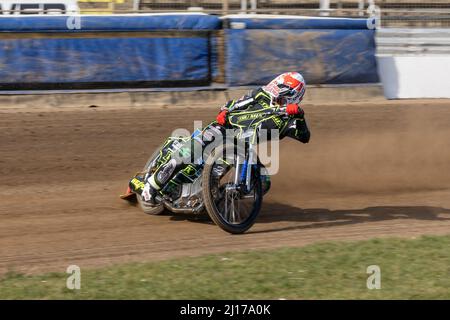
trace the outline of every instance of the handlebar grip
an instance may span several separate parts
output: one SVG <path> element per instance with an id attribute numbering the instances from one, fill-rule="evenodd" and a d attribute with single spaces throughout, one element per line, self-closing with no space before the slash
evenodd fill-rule
<path id="1" fill-rule="evenodd" d="M 281 107 L 277 113 L 279 115 L 283 116 L 287 116 L 286 109 L 286 107 Z"/>

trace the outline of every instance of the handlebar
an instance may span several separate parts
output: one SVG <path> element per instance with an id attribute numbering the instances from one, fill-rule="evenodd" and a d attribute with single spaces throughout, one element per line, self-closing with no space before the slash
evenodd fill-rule
<path id="1" fill-rule="evenodd" d="M 286 109 L 286 107 L 284 107 L 280 108 L 277 112 L 274 112 L 278 115 L 283 115 L 287 116 Z"/>
<path id="2" fill-rule="evenodd" d="M 292 118 L 296 116 L 294 115 L 288 115 L 286 112 L 287 108 L 285 107 L 280 107 L 279 109 L 275 111 L 275 110 L 272 109 L 272 110 L 266 112 L 266 114 L 273 115 L 273 114 L 284 117 L 285 118 Z M 228 119 L 228 117 L 233 114 L 227 114 L 226 116 Z"/>

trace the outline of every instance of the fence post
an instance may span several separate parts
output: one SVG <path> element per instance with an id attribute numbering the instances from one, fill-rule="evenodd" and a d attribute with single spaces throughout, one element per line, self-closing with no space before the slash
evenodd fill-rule
<path id="1" fill-rule="evenodd" d="M 137 13 L 139 10 L 140 4 L 140 0 L 133 0 L 133 9 L 134 13 Z"/>
<path id="2" fill-rule="evenodd" d="M 364 11 L 365 1 L 363 0 L 359 0 L 358 5 L 359 12 L 358 13 L 359 16 L 364 16 Z"/>
<path id="3" fill-rule="evenodd" d="M 114 15 L 115 7 L 115 0 L 111 1 L 108 4 L 108 9 L 112 15 L 113 13 Z"/>
<path id="4" fill-rule="evenodd" d="M 241 0 L 241 7 L 242 13 L 246 14 L 247 12 L 247 0 Z"/>
<path id="5" fill-rule="evenodd" d="M 222 3 L 223 3 L 222 7 L 223 15 L 227 15 L 228 14 L 229 6 L 229 1 L 227 0 L 223 0 Z"/>
<path id="6" fill-rule="evenodd" d="M 251 12 L 251 14 L 256 14 L 257 4 L 257 0 L 250 0 Z"/>
<path id="7" fill-rule="evenodd" d="M 320 15 L 323 16 L 328 16 L 329 14 L 328 10 L 330 9 L 330 0 L 320 0 Z"/>

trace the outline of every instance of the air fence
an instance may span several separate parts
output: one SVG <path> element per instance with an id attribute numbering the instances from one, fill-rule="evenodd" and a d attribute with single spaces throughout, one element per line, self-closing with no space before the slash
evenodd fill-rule
<path id="1" fill-rule="evenodd" d="M 186 14 L 92 15 L 62 16 L 0 16 L 0 90 L 27 89 L 63 89 L 209 86 L 213 83 L 220 83 L 224 86 L 251 86 L 265 83 L 279 73 L 290 70 L 301 71 L 310 84 L 342 84 L 378 82 L 374 32 L 365 19 L 250 15 L 218 16 L 194 13 Z"/>

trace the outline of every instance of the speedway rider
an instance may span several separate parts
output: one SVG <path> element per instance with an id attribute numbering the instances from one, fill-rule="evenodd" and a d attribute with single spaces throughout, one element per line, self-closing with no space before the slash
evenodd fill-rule
<path id="1" fill-rule="evenodd" d="M 237 100 L 232 100 L 226 103 L 222 108 L 215 121 L 209 126 L 213 130 L 218 130 L 222 131 L 227 124 L 227 116 L 232 112 L 250 109 L 256 111 L 260 108 L 265 108 L 272 107 L 274 111 L 281 107 L 285 108 L 285 112 L 290 116 L 295 117 L 296 121 L 286 129 L 288 120 L 282 118 L 268 119 L 261 124 L 262 128 L 267 129 L 283 129 L 283 135 L 280 139 L 286 136 L 291 137 L 304 143 L 308 143 L 310 138 L 310 133 L 304 117 L 304 111 L 299 105 L 302 100 L 305 93 L 306 85 L 305 81 L 300 73 L 296 72 L 288 72 L 280 75 L 274 79 L 268 84 L 253 91 Z M 153 174 L 145 176 L 144 181 L 138 186 L 134 185 L 130 183 L 130 189 L 141 195 L 143 199 L 151 204 L 156 204 L 155 196 L 176 173 L 183 169 L 182 164 L 177 163 L 173 158 L 173 145 L 172 144 L 165 144 L 160 152 L 161 156 L 157 163 L 157 168 Z"/>

